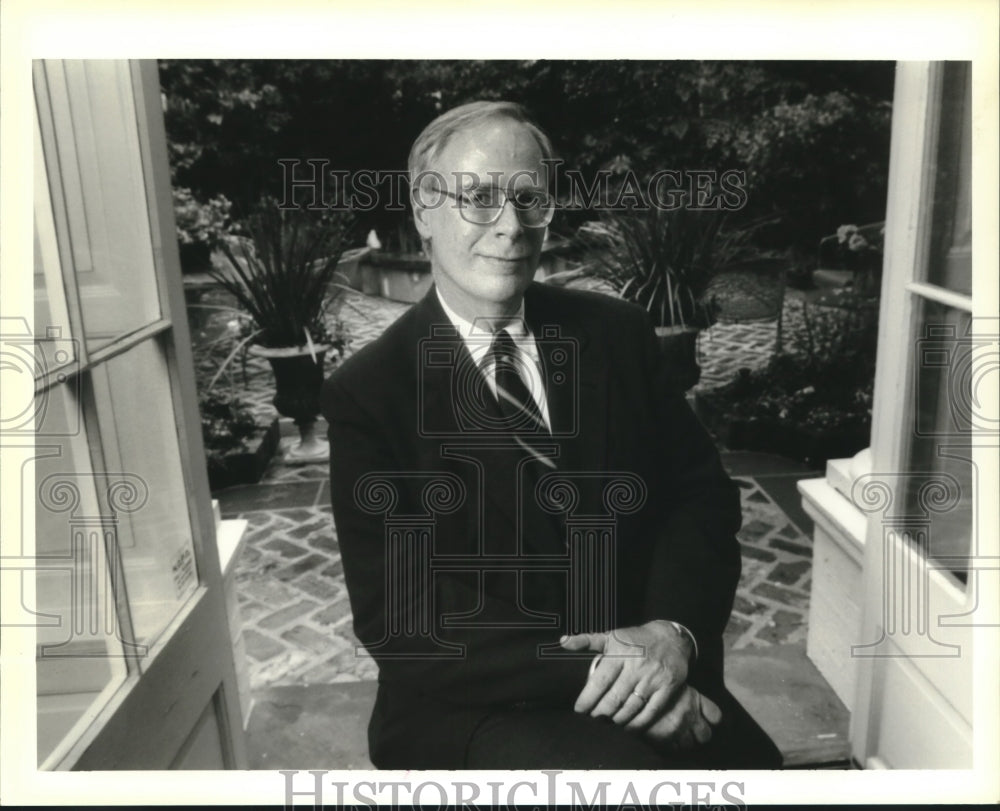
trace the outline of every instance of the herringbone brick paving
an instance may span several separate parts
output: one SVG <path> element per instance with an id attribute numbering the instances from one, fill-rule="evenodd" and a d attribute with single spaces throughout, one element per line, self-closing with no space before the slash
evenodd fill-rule
<path id="1" fill-rule="evenodd" d="M 245 549 L 237 565 L 236 580 L 252 687 L 299 683 L 321 683 L 375 679 L 378 671 L 373 661 L 357 648 L 335 530 L 328 505 L 242 512 L 249 523 Z M 739 477 L 745 523 L 738 536 L 743 550 L 743 569 L 732 617 L 725 635 L 727 648 L 736 649 L 797 642 L 805 639 L 811 562 L 811 543 L 751 477 Z"/>
<path id="2" fill-rule="evenodd" d="M 250 521 L 245 548 L 237 564 L 237 585 L 252 688 L 285 684 L 372 680 L 378 675 L 374 662 L 357 647 L 330 508 L 326 465 L 283 466 L 276 458 L 262 480 L 263 489 L 280 495 L 265 509 L 248 509 L 246 503 L 225 513 L 231 517 L 238 515 Z M 739 477 L 745 523 L 739 534 L 743 555 L 743 570 L 731 619 L 725 634 L 727 648 L 736 649 L 799 642 L 805 638 L 811 564 L 811 539 L 789 519 L 752 477 Z M 764 364 L 774 351 L 777 329 L 773 323 L 717 324 L 699 336 L 699 360 L 703 371 L 699 390 L 723 384 L 740 368 Z M 349 353 L 377 337 L 408 305 L 351 293 L 345 295 L 338 311 L 350 337 Z M 272 377 L 265 361 L 250 357 L 247 364 L 247 385 L 239 390 L 264 425 L 274 419 Z M 785 341 L 793 340 L 800 302 L 789 296 L 784 313 Z M 250 503 L 259 506 L 259 487 Z M 282 506 L 285 492 L 292 503 Z"/>

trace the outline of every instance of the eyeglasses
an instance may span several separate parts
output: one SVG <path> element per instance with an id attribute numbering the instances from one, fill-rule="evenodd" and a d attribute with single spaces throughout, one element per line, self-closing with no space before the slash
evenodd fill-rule
<path id="1" fill-rule="evenodd" d="M 497 187 L 484 186 L 457 194 L 443 189 L 439 192 L 456 200 L 463 219 L 471 224 L 484 225 L 492 224 L 499 219 L 507 201 L 511 202 L 521 225 L 528 228 L 539 228 L 547 226 L 553 219 L 555 207 L 553 198 L 546 192 L 528 188 L 522 189 L 509 193 Z"/>

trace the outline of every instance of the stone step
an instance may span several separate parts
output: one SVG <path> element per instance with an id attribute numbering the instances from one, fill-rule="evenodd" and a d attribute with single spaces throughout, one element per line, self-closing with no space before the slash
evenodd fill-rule
<path id="1" fill-rule="evenodd" d="M 850 768 L 848 733 L 849 714 L 806 655 L 804 645 L 786 645 L 729 652 L 726 658 L 726 683 L 732 693 L 770 736 L 782 752 L 785 768 L 826 767 Z M 367 753 L 367 725 L 378 684 L 373 681 L 277 686 L 253 691 L 254 709 L 247 732 L 251 769 L 373 769 Z"/>
<path id="2" fill-rule="evenodd" d="M 247 739 L 250 769 L 325 769 L 374 769 L 368 756 L 367 727 L 378 684 L 374 681 L 322 684 L 277 686 L 254 691 L 254 709 L 249 722 Z"/>
<path id="3" fill-rule="evenodd" d="M 745 708 L 764 729 L 782 752 L 785 768 L 828 767 L 850 768 L 850 748 L 848 734 L 850 714 L 833 690 L 806 655 L 804 643 L 746 649 L 726 652 L 725 678 L 727 687 Z"/>

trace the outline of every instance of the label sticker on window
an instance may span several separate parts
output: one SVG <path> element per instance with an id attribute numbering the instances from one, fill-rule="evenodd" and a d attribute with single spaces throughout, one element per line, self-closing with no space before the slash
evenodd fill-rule
<path id="1" fill-rule="evenodd" d="M 172 572 L 176 595 L 178 598 L 184 595 L 194 583 L 195 577 L 193 556 L 190 548 L 183 548 L 172 566 Z"/>

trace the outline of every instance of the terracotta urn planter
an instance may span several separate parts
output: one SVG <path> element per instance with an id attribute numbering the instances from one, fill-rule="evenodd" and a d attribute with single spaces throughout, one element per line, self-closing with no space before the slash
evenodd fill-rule
<path id="1" fill-rule="evenodd" d="M 324 377 L 324 362 L 326 353 L 331 347 L 324 345 L 314 345 L 312 354 L 307 347 L 268 348 L 255 345 L 249 349 L 250 353 L 268 360 L 275 376 L 276 392 L 273 403 L 279 414 L 292 419 L 299 431 L 300 437 L 285 453 L 284 461 L 291 464 L 329 461 L 329 445 L 327 439 L 317 434 L 316 424 L 320 411 L 320 392 Z"/>

